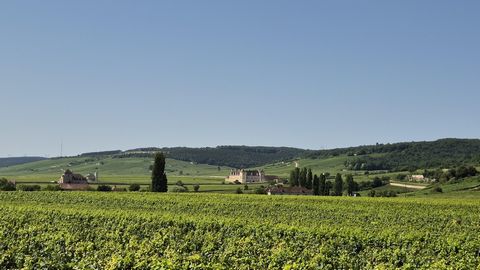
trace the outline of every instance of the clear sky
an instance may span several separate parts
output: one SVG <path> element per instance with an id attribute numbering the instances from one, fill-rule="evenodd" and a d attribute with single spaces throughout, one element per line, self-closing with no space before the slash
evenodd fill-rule
<path id="1" fill-rule="evenodd" d="M 62 140 L 65 154 L 150 146 L 184 146 L 253 145 L 289 146 L 315 149 L 416 140 L 431 140 L 447 137 L 478 138 L 480 133 L 480 1 L 413 0 L 409 1 L 282 1 L 278 0 L 204 1 L 63 1 L 0 1 L 0 156 L 33 155 L 59 155 Z"/>

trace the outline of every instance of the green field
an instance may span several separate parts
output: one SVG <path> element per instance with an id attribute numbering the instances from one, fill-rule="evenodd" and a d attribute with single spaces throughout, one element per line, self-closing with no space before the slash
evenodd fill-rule
<path id="1" fill-rule="evenodd" d="M 40 269 L 44 268 L 81 269 L 299 269 L 478 269 L 480 245 L 480 201 L 467 199 L 366 198 L 198 194 L 111 193 L 89 192 L 0 192 L 1 213 L 0 222 L 1 243 L 0 267 L 4 269 Z"/>
<path id="2" fill-rule="evenodd" d="M 112 158 L 108 157 L 102 158 L 76 157 L 67 158 L 51 159 L 23 164 L 9 167 L 0 168 L 0 176 L 31 177 L 36 177 L 40 180 L 52 179 L 57 180 L 66 168 L 82 174 L 92 173 L 96 170 L 99 170 L 100 177 L 105 176 L 119 175 L 138 176 L 146 176 L 150 175 L 149 165 L 153 164 L 153 159 L 145 158 Z M 203 164 L 196 164 L 188 162 L 171 159 L 167 159 L 166 164 L 166 171 L 169 175 L 176 176 L 227 176 L 231 168 L 227 167 L 221 167 Z"/>
<path id="3" fill-rule="evenodd" d="M 133 183 L 139 184 L 146 190 L 151 182 L 149 166 L 154 162 L 149 158 L 71 157 L 45 160 L 7 167 L 0 168 L 0 177 L 5 177 L 10 180 L 14 180 L 20 184 L 39 184 L 43 186 L 55 183 L 63 172 L 64 169 L 69 169 L 77 173 L 87 174 L 98 170 L 100 177 L 99 182 L 92 184 L 93 189 L 100 184 L 105 184 L 124 188 Z M 167 159 L 166 166 L 169 181 L 169 185 L 173 186 L 179 181 L 186 185 L 189 191 L 193 191 L 193 185 L 201 185 L 200 192 L 233 193 L 239 186 L 223 184 L 225 178 L 232 168 L 226 167 L 221 167 L 203 164 L 198 164 L 172 159 Z M 371 181 L 375 177 L 389 176 L 393 180 L 398 173 L 408 174 L 410 172 L 401 172 L 389 173 L 372 171 L 367 175 L 362 171 L 347 171 L 344 167 L 344 162 L 351 157 L 341 155 L 334 157 L 319 159 L 299 159 L 295 161 L 279 162 L 256 168 L 262 169 L 268 174 L 288 178 L 290 172 L 295 166 L 311 168 L 314 174 L 328 172 L 333 176 L 337 173 L 354 175 L 354 180 L 358 182 Z M 455 185 L 445 184 L 442 193 L 431 192 L 431 188 L 420 191 L 387 185 L 375 190 L 382 191 L 392 191 L 400 193 L 409 192 L 408 196 L 421 196 L 454 197 L 458 194 L 477 198 L 479 193 L 467 190 L 475 187 L 475 183 L 470 187 L 468 181 L 463 184 L 459 183 Z M 251 189 L 244 193 L 251 193 L 257 185 L 251 185 Z M 368 190 L 359 192 L 363 196 L 368 195 Z M 409 181 L 408 185 L 416 185 Z"/>

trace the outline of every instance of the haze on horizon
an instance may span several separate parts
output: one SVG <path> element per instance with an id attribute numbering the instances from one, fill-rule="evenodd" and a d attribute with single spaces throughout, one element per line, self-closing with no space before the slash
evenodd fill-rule
<path id="1" fill-rule="evenodd" d="M 125 1 L 91 1 L 70 2 L 52 1 L 5 1 L 0 3 L 0 85 L 2 128 L 0 139 L 0 156 L 41 155 L 58 156 L 62 140 L 66 156 L 85 152 L 143 147 L 242 145 L 286 146 L 314 149 L 381 143 L 428 140 L 450 137 L 479 139 L 480 129 L 478 123 L 480 92 L 480 2 L 476 1 L 323 1 Z"/>

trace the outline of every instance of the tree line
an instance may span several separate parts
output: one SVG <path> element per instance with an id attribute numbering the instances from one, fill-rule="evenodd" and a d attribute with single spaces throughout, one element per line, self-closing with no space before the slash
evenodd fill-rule
<path id="1" fill-rule="evenodd" d="M 352 175 L 350 174 L 346 176 L 345 181 L 341 174 L 337 173 L 335 177 L 333 182 L 328 179 L 330 173 L 321 173 L 320 175 L 314 174 L 310 168 L 303 167 L 305 168 L 296 168 L 290 172 L 289 182 L 291 186 L 303 187 L 312 190 L 313 194 L 319 196 L 342 196 L 344 191 L 346 191 L 347 196 L 353 196 L 355 192 L 359 190 L 359 186 L 357 182 L 355 182 Z"/>

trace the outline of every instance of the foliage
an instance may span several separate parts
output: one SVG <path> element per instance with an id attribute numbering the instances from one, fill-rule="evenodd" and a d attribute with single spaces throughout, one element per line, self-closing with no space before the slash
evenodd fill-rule
<path id="1" fill-rule="evenodd" d="M 113 156 L 115 158 L 136 157 L 151 158 L 155 152 L 161 152 L 170 158 L 191 162 L 221 166 L 227 166 L 237 168 L 245 168 L 259 166 L 274 162 L 292 159 L 303 155 L 310 151 L 301 149 L 284 147 L 265 147 L 261 146 L 257 147 L 247 146 L 219 146 L 213 148 L 209 147 L 201 148 L 175 147 L 169 148 L 142 148 L 134 149 L 119 153 Z"/>
<path id="2" fill-rule="evenodd" d="M 0 178 L 0 191 L 15 191 L 16 189 L 16 188 L 15 184 L 9 181 L 5 178 Z"/>
<path id="3" fill-rule="evenodd" d="M 480 204 L 477 200 L 457 199 L 453 200 L 433 199 L 429 200 L 402 198 L 360 198 L 334 197 L 227 195 L 209 194 L 102 193 L 95 192 L 2 192 L 0 196 L 0 229 L 2 233 L 0 269 L 477 269 L 479 263 L 480 237 L 478 231 Z"/>
<path id="4" fill-rule="evenodd" d="M 320 195 L 320 181 L 319 177 L 315 174 L 313 178 L 312 186 L 313 190 L 313 195 L 317 195 L 316 196 Z"/>
<path id="5" fill-rule="evenodd" d="M 134 191 L 139 191 L 141 187 L 139 184 L 131 184 L 129 187 L 129 191 L 136 192 Z"/>
<path id="6" fill-rule="evenodd" d="M 456 180 L 465 178 L 473 176 L 477 176 L 478 172 L 476 168 L 472 166 L 459 166 L 459 167 L 446 170 L 439 169 L 435 170 L 425 170 L 423 174 L 425 178 L 435 179 L 440 181 L 441 182 L 446 182 L 452 180 L 450 179 L 454 179 Z"/>
<path id="7" fill-rule="evenodd" d="M 255 188 L 254 193 L 257 194 L 267 194 L 266 189 L 262 186 Z"/>
<path id="8" fill-rule="evenodd" d="M 100 185 L 97 187 L 97 191 L 105 192 L 109 192 L 112 191 L 112 187 L 108 185 Z"/>
<path id="9" fill-rule="evenodd" d="M 188 188 L 186 186 L 182 186 L 176 185 L 172 187 L 170 191 L 170 192 L 179 193 L 188 192 Z"/>
<path id="10" fill-rule="evenodd" d="M 195 192 L 199 192 L 200 186 L 201 185 L 195 184 L 193 187 L 193 188 Z"/>
<path id="11" fill-rule="evenodd" d="M 18 190 L 23 191 L 39 191 L 41 190 L 41 186 L 39 185 L 18 185 Z"/>
<path id="12" fill-rule="evenodd" d="M 338 173 L 335 178 L 334 187 L 334 195 L 337 196 L 341 196 L 343 191 L 343 179 L 340 173 Z"/>
<path id="13" fill-rule="evenodd" d="M 437 141 L 427 142 L 411 142 L 388 144 L 382 144 L 315 151 L 306 153 L 306 157 L 311 158 L 324 158 L 342 155 L 347 155 L 352 157 L 345 162 L 345 168 L 352 170 L 378 170 L 411 171 L 421 168 L 445 168 L 467 164 L 471 165 L 480 163 L 480 140 L 476 139 L 442 139 Z"/>
<path id="14" fill-rule="evenodd" d="M 63 189 L 58 185 L 48 185 L 46 186 L 45 186 L 43 190 L 48 191 L 60 191 Z"/>
<path id="15" fill-rule="evenodd" d="M 305 187 L 308 189 L 312 189 L 313 183 L 313 174 L 311 168 L 309 168 L 307 172 L 307 175 Z"/>
<path id="16" fill-rule="evenodd" d="M 355 182 L 352 175 L 350 174 L 348 175 L 347 176 L 345 182 L 347 191 L 347 195 L 349 196 L 353 196 L 354 192 L 359 190 L 359 186 L 358 183 Z"/>
<path id="17" fill-rule="evenodd" d="M 155 156 L 152 172 L 152 183 L 151 187 L 153 192 L 167 192 L 168 188 L 167 183 L 167 177 L 165 171 L 165 158 L 164 154 L 159 152 Z"/>

